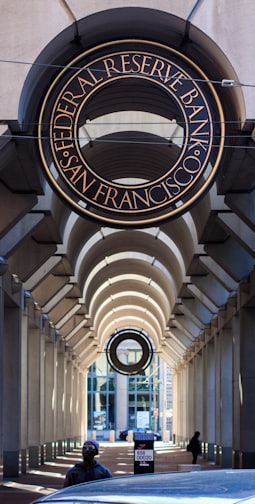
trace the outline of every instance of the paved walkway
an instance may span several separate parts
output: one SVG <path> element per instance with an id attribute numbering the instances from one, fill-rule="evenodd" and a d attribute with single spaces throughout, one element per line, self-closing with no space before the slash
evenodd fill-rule
<path id="1" fill-rule="evenodd" d="M 59 457 L 53 462 L 48 462 L 41 466 L 35 469 L 29 469 L 27 473 L 21 475 L 17 478 L 13 479 L 5 480 L 3 485 L 0 485 L 0 502 L 7 504 L 28 504 L 40 496 L 48 494 L 63 487 L 64 475 L 69 467 L 81 459 L 81 450 L 77 449 L 67 453 L 63 456 Z M 134 444 L 125 442 L 114 442 L 116 443 L 100 442 L 100 454 L 97 459 L 111 470 L 114 476 L 120 476 L 134 473 Z M 191 454 L 171 444 L 160 442 L 154 442 L 154 472 L 161 472 L 176 471 L 179 464 L 190 464 L 191 460 Z M 215 469 L 220 467 L 199 457 L 198 462 L 202 470 L 207 469 Z"/>

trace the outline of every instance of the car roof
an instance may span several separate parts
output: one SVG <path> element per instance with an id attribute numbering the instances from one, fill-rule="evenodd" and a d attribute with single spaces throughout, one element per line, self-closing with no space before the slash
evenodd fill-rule
<path id="1" fill-rule="evenodd" d="M 224 469 L 220 470 L 197 471 L 183 472 L 157 473 L 118 477 L 90 482 L 68 487 L 36 500 L 33 504 L 56 502 L 93 502 L 96 498 L 96 502 L 105 502 L 147 504 L 157 503 L 186 504 L 199 499 L 199 504 L 232 504 L 242 500 L 252 498 L 252 504 L 255 504 L 255 469 L 247 470 Z"/>

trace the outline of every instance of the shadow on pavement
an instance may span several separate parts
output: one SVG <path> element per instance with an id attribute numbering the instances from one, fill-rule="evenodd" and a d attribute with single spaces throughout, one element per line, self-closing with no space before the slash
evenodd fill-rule
<path id="1" fill-rule="evenodd" d="M 34 468 L 29 468 L 25 474 L 21 474 L 18 478 L 4 480 L 3 485 L 0 485 L 0 502 L 7 504 L 28 504 L 40 496 L 48 494 L 63 487 L 64 476 L 68 468 L 79 460 L 81 460 L 81 449 L 75 449 L 75 450 L 57 458 L 51 462 L 47 462 L 41 466 Z M 134 444 L 124 441 L 115 443 L 103 442 L 100 443 L 100 453 L 97 458 L 101 463 L 109 468 L 114 476 L 124 476 L 134 473 Z M 154 442 L 154 472 L 165 472 L 178 470 L 178 464 L 191 464 L 191 454 L 185 450 L 167 443 L 159 442 Z M 199 457 L 198 462 L 202 470 L 215 469 L 220 467 L 211 462 L 206 461 L 203 457 Z"/>

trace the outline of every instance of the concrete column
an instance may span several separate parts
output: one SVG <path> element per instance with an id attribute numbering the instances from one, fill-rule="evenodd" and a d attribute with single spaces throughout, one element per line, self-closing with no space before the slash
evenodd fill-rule
<path id="1" fill-rule="evenodd" d="M 188 425 L 187 439 L 188 439 L 193 435 L 195 430 L 196 430 L 194 405 L 195 403 L 195 394 L 194 389 L 195 385 L 194 370 L 194 359 L 189 363 L 188 368 L 188 401 L 189 407 L 188 411 L 187 420 L 189 424 Z"/>
<path id="2" fill-rule="evenodd" d="M 194 399 L 194 431 L 200 431 L 203 437 L 203 416 L 204 400 L 203 377 L 202 354 L 197 353 L 194 359 L 194 393 L 193 391 Z"/>
<path id="3" fill-rule="evenodd" d="M 19 464 L 20 454 L 21 432 L 21 316 L 19 307 L 9 307 L 5 306 L 4 327 L 3 360 L 3 374 L 4 378 L 3 389 L 3 394 L 1 400 L 3 407 L 3 430 L 4 434 L 3 443 L 3 455 L 4 477 L 18 477 L 20 470 Z"/>
<path id="4" fill-rule="evenodd" d="M 45 353 L 45 430 L 46 460 L 50 461 L 55 458 L 55 451 L 56 429 L 56 393 L 57 395 L 56 386 L 56 364 L 57 360 L 56 355 L 56 348 L 55 343 L 53 338 L 46 340 Z"/>
<path id="5" fill-rule="evenodd" d="M 205 413 L 206 419 L 206 430 L 203 438 L 207 440 L 207 457 L 209 461 L 214 461 L 214 445 L 215 423 L 215 371 L 214 348 L 214 340 L 210 340 L 207 344 L 205 350 L 206 354 L 204 375 L 206 376 L 206 409 Z"/>
<path id="6" fill-rule="evenodd" d="M 22 323 L 21 356 L 21 360 L 22 364 L 21 369 L 21 472 L 26 473 L 28 466 L 29 462 L 28 447 L 28 327 L 29 321 L 27 312 L 22 313 Z"/>
<path id="7" fill-rule="evenodd" d="M 45 391 L 46 369 L 46 337 L 45 332 L 40 329 L 40 381 L 39 385 L 40 397 L 40 441 L 41 461 L 41 465 L 44 463 L 46 454 L 45 453 L 46 449 L 45 440 L 45 421 L 48 421 L 45 417 Z"/>
<path id="8" fill-rule="evenodd" d="M 173 429 L 173 434 L 176 434 L 176 439 L 172 440 L 183 447 L 187 438 L 187 431 L 189 428 L 188 423 L 188 419 L 190 408 L 190 399 L 189 395 L 188 390 L 190 390 L 190 384 L 193 383 L 192 377 L 193 369 L 190 363 L 187 368 L 182 368 L 175 376 L 173 382 L 173 408 L 175 411 L 174 417 L 176 420 L 175 424 L 176 428 L 176 433 Z"/>
<path id="9" fill-rule="evenodd" d="M 254 434 L 255 418 L 255 403 L 254 399 L 255 381 L 255 339 L 254 335 L 255 319 L 255 311 L 253 306 L 249 308 L 241 308 L 240 313 L 240 375 L 239 386 L 240 394 L 239 398 L 240 402 L 240 468 L 255 468 L 255 438 Z"/>
<path id="10" fill-rule="evenodd" d="M 215 389 L 215 421 L 214 444 L 214 460 L 217 465 L 221 464 L 220 463 L 221 441 L 221 369 L 221 357 L 220 338 L 218 333 L 214 336 L 215 348 L 215 381 L 214 385 Z"/>
<path id="11" fill-rule="evenodd" d="M 84 441 L 87 436 L 86 434 L 87 426 L 87 421 L 85 421 L 85 411 L 87 407 L 87 401 L 86 382 L 84 372 L 77 366 L 76 373 L 77 371 L 76 394 L 76 407 L 75 405 L 76 413 L 76 419 L 75 442 L 75 447 L 79 447 Z"/>
<path id="12" fill-rule="evenodd" d="M 184 442 L 189 436 L 189 427 L 188 408 L 189 386 L 189 381 L 188 377 L 189 369 L 187 366 L 182 369 L 182 391 L 181 404 L 182 404 L 181 409 L 181 413 L 183 420 L 182 430 L 182 435 Z"/>
<path id="13" fill-rule="evenodd" d="M 80 375 L 79 384 L 79 407 L 80 429 L 80 443 L 84 443 L 83 442 L 87 437 L 87 427 L 88 417 L 87 398 L 88 394 L 87 385 L 87 371 L 82 371 L 78 374 Z"/>
<path id="14" fill-rule="evenodd" d="M 130 427 L 127 425 L 128 419 L 128 377 L 117 372 L 116 377 L 116 402 L 115 406 L 116 410 L 115 413 L 116 417 L 116 424 L 115 428 L 117 432 L 119 436 L 119 431 L 123 430 L 127 427 Z M 128 355 L 127 351 L 124 350 L 120 352 L 119 358 L 123 363 L 127 363 Z"/>
<path id="15" fill-rule="evenodd" d="M 4 392 L 4 354 L 3 356 L 4 350 L 4 294 L 2 282 L 2 277 L 0 274 L 0 397 L 3 398 Z M 0 485 L 3 480 L 3 444 L 4 432 L 3 428 L 4 410 L 4 401 L 0 399 Z"/>
<path id="16" fill-rule="evenodd" d="M 73 405 L 72 401 L 73 387 L 73 364 L 70 356 L 68 356 L 66 362 L 66 390 L 65 413 L 65 419 L 66 423 L 65 427 L 66 439 L 66 448 L 69 452 L 71 448 L 71 440 L 73 435 L 72 426 L 73 428 L 72 421 L 72 417 Z"/>
<path id="17" fill-rule="evenodd" d="M 78 402 L 78 369 L 77 364 L 73 362 L 73 377 L 72 408 L 72 420 L 73 424 L 72 431 L 72 447 L 74 448 L 76 445 L 79 432 L 79 423 Z"/>
<path id="18" fill-rule="evenodd" d="M 232 467 L 232 333 L 231 329 L 223 329 L 220 333 L 221 359 L 221 467 Z"/>
<path id="19" fill-rule="evenodd" d="M 66 376 L 65 372 L 66 368 L 65 347 L 64 341 L 59 341 L 57 347 L 57 387 L 56 408 L 57 438 L 57 455 L 63 455 L 65 448 L 65 382 Z"/>
<path id="20" fill-rule="evenodd" d="M 172 399 L 173 415 L 172 426 L 173 440 L 173 444 L 176 444 L 178 436 L 178 385 L 178 376 L 177 372 L 173 372 L 172 381 Z"/>
<path id="21" fill-rule="evenodd" d="M 40 352 L 41 348 L 40 341 L 40 333 L 39 328 L 30 327 L 28 331 L 27 361 L 28 369 L 27 367 L 28 377 L 28 436 L 29 458 L 29 467 L 37 467 L 41 464 L 40 449 L 41 445 L 40 440 L 40 374 L 41 369 Z"/>
<path id="22" fill-rule="evenodd" d="M 208 437 L 207 435 L 208 429 L 207 423 L 208 419 L 207 415 L 208 405 L 208 395 L 207 391 L 208 387 L 207 382 L 207 356 L 206 347 L 207 346 L 203 347 L 201 351 L 202 355 L 202 402 L 203 400 L 202 408 L 202 420 L 201 418 L 202 423 L 201 436 L 202 450 L 204 457 L 208 457 L 208 442 L 207 444 Z"/>
<path id="23" fill-rule="evenodd" d="M 232 330 L 233 342 L 232 346 L 233 354 L 233 412 L 234 412 L 232 420 L 233 437 L 232 446 L 233 451 L 232 454 L 232 467 L 239 470 L 241 461 L 240 454 L 240 412 L 241 408 L 240 395 L 240 323 L 239 316 L 235 316 L 232 320 Z"/>
<path id="24" fill-rule="evenodd" d="M 116 377 L 116 431 L 118 432 L 117 436 L 118 438 L 119 431 L 123 430 L 127 427 L 130 427 L 127 425 L 128 415 L 128 377 L 117 372 Z"/>

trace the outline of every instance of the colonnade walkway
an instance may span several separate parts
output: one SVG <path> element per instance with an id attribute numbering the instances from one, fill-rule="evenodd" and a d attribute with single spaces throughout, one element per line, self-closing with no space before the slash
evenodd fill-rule
<path id="1" fill-rule="evenodd" d="M 7 504 L 28 504 L 40 496 L 48 494 L 63 487 L 64 476 L 68 468 L 81 459 L 81 449 L 76 449 L 71 452 L 67 452 L 65 455 L 57 457 L 54 461 L 48 462 L 37 468 L 29 468 L 27 472 L 14 479 L 5 479 L 2 485 L 0 485 L 0 502 Z M 96 459 L 110 469 L 114 476 L 124 476 L 134 473 L 134 444 L 125 441 L 116 443 L 104 442 L 100 443 L 100 452 Z M 180 470 L 183 467 L 177 467 L 182 464 L 190 464 L 192 455 L 185 450 L 175 446 L 170 443 L 157 442 L 154 443 L 154 472 L 164 472 Z M 200 465 L 201 470 L 210 469 L 219 469 L 220 467 L 206 460 L 201 455 L 196 462 Z"/>

